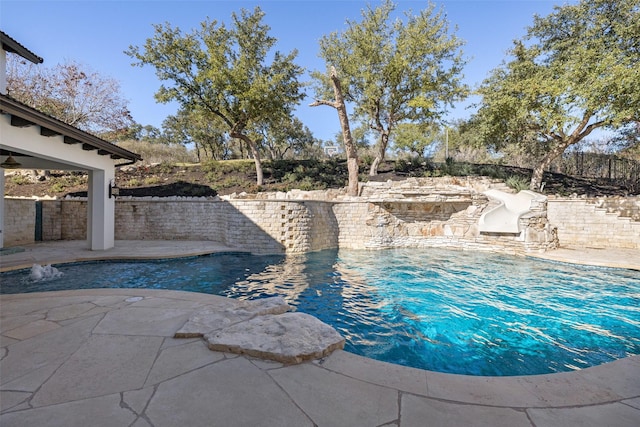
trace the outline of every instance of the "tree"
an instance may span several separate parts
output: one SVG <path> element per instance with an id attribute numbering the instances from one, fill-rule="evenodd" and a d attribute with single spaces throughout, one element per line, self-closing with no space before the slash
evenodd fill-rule
<path id="1" fill-rule="evenodd" d="M 568 147 L 578 143 L 595 130 L 601 128 L 615 130 L 640 119 L 640 0 L 583 0 L 579 4 L 556 7 L 553 13 L 546 17 L 535 16 L 533 24 L 521 40 L 516 40 L 510 53 L 513 59 L 495 69 L 480 87 L 479 93 L 482 97 L 479 110 L 473 119 L 481 130 L 484 142 L 497 150 L 513 144 L 526 152 L 539 156 L 539 164 L 533 171 L 530 187 L 534 191 L 540 188 L 544 171 L 554 159 L 563 154 Z"/>
<path id="2" fill-rule="evenodd" d="M 621 128 L 615 138 L 611 142 L 616 150 L 622 154 L 622 156 L 640 161 L 640 121 L 634 121 L 636 122 L 631 122 Z"/>
<path id="3" fill-rule="evenodd" d="M 348 178 L 347 194 L 351 196 L 356 196 L 359 194 L 358 177 L 359 172 L 357 151 L 355 143 L 351 133 L 348 116 L 340 82 L 336 69 L 332 66 L 329 76 L 334 92 L 334 100 L 321 99 L 317 99 L 309 106 L 316 106 L 325 105 L 336 109 L 339 118 L 347 160 Z"/>
<path id="4" fill-rule="evenodd" d="M 103 76 L 75 62 L 71 61 L 49 68 L 33 64 L 13 55 L 8 58 L 7 81 L 8 94 L 19 101 L 78 128 L 114 140 L 134 124 L 129 111 L 127 102 L 120 93 L 119 83 L 114 79 Z"/>
<path id="5" fill-rule="evenodd" d="M 290 116 L 293 109 L 304 97 L 298 78 L 304 70 L 294 63 L 297 51 L 284 55 L 277 51 L 269 55 L 277 40 L 267 34 L 271 27 L 261 22 L 265 14 L 257 6 L 252 13 L 242 8 L 240 15 L 232 14 L 233 25 L 229 29 L 222 23 L 207 20 L 201 23 L 200 29 L 186 35 L 168 23 L 155 26 L 155 37 L 147 39 L 143 48 L 131 46 L 126 53 L 138 61 L 132 65 L 155 67 L 158 78 L 170 86 L 162 85 L 154 96 L 160 102 L 178 101 L 185 110 L 196 109 L 211 120 L 220 119 L 225 125 L 228 136 L 241 140 L 249 146 L 255 161 L 258 186 L 263 184 L 263 175 L 260 155 L 256 142 L 248 135 L 253 126 L 275 116 Z"/>
<path id="6" fill-rule="evenodd" d="M 368 124 L 378 135 L 376 156 L 370 168 L 370 175 L 376 175 L 378 166 L 384 160 L 389 139 L 399 124 L 404 122 L 425 123 L 439 121 L 453 101 L 463 98 L 467 94 L 466 86 L 460 83 L 461 72 L 464 62 L 460 48 L 463 43 L 454 35 L 450 35 L 447 20 L 441 11 L 435 13 L 435 5 L 431 4 L 415 16 L 411 11 L 405 13 L 405 20 L 397 19 L 391 22 L 391 15 L 396 7 L 390 0 L 386 0 L 380 7 L 373 9 L 369 6 L 362 12 L 362 22 L 347 21 L 348 28 L 342 33 L 335 32 L 320 39 L 320 55 L 326 62 L 340 71 L 345 100 L 354 103 L 354 115 Z"/>
<path id="7" fill-rule="evenodd" d="M 162 126 L 163 132 L 163 139 L 170 143 L 184 145 L 193 144 L 195 148 L 198 161 L 200 161 L 204 158 L 209 158 L 215 160 L 224 160 L 230 157 L 231 150 L 226 132 L 226 124 L 219 118 L 215 117 L 211 118 L 208 114 L 204 114 L 196 109 L 187 110 L 181 107 L 176 114 L 168 116 L 163 122 Z"/>
<path id="8" fill-rule="evenodd" d="M 282 160 L 286 158 L 300 158 L 311 152 L 312 146 L 318 146 L 319 142 L 313 136 L 310 130 L 297 118 L 290 120 L 288 118 L 279 123 L 269 124 L 266 123 L 258 128 L 261 145 L 265 149 L 270 160 Z"/>
<path id="9" fill-rule="evenodd" d="M 441 140 L 442 133 L 437 125 L 425 125 L 410 123 L 402 123 L 397 126 L 395 136 L 393 139 L 394 146 L 398 151 L 412 153 L 419 157 L 425 157 L 428 150 L 433 151 L 434 145 Z"/>

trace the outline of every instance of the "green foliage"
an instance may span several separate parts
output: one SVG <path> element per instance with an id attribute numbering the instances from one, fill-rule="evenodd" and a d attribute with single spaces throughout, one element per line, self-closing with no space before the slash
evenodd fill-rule
<path id="1" fill-rule="evenodd" d="M 184 146 L 178 145 L 157 144 L 146 141 L 127 140 L 118 142 L 118 145 L 124 148 L 137 153 L 141 155 L 144 164 L 161 163 L 188 163 L 196 161 L 193 155 Z"/>
<path id="2" fill-rule="evenodd" d="M 467 176 L 474 175 L 475 171 L 473 165 L 465 162 L 458 162 L 454 161 L 454 159 L 450 157 L 446 159 L 445 164 L 441 165 L 440 170 L 442 174 L 452 176 Z"/>
<path id="3" fill-rule="evenodd" d="M 147 39 L 142 49 L 132 45 L 126 53 L 137 61 L 134 65 L 150 65 L 155 68 L 157 77 L 164 83 L 155 94 L 157 100 L 163 103 L 177 101 L 183 110 L 202 117 L 200 123 L 216 122 L 220 124 L 231 138 L 239 139 L 248 144 L 255 160 L 258 185 L 262 184 L 262 170 L 260 156 L 255 140 L 248 135 L 256 127 L 283 117 L 290 117 L 292 109 L 305 97 L 298 79 L 304 70 L 294 62 L 297 50 L 285 55 L 278 51 L 272 52 L 277 40 L 269 35 L 270 27 L 263 23 L 264 12 L 257 6 L 252 13 L 242 8 L 240 14 L 232 13 L 232 25 L 228 27 L 214 20 L 205 20 L 198 29 L 190 33 L 184 33 L 168 23 L 154 26 L 155 32 L 154 37 Z"/>
<path id="4" fill-rule="evenodd" d="M 422 176 L 425 171 L 432 169 L 432 166 L 428 160 L 422 157 L 411 157 L 407 158 L 401 158 L 395 161 L 394 170 L 400 173 L 411 174 L 414 172 L 419 171 Z"/>
<path id="5" fill-rule="evenodd" d="M 379 144 L 376 164 L 383 160 L 389 137 L 402 122 L 429 123 L 441 118 L 450 103 L 465 96 L 467 89 L 459 80 L 464 62 L 460 48 L 463 42 L 450 33 L 446 16 L 432 4 L 417 14 L 406 12 L 404 19 L 391 20 L 391 15 L 396 6 L 388 0 L 375 9 L 370 6 L 363 10 L 361 22 L 347 21 L 347 29 L 342 33 L 334 32 L 320 39 L 320 55 L 329 67 L 333 66 L 338 70 L 345 99 L 354 104 L 354 115 L 378 134 Z M 311 75 L 318 81 L 317 92 L 319 98 L 326 99 L 330 91 L 329 81 L 325 73 L 316 72 Z"/>
<path id="6" fill-rule="evenodd" d="M 529 188 L 529 180 L 520 176 L 510 176 L 506 179 L 505 183 L 507 186 L 513 189 L 518 192 Z"/>
<path id="7" fill-rule="evenodd" d="M 161 183 L 164 181 L 159 177 L 155 176 L 152 176 L 144 178 L 143 182 L 145 186 L 156 185 Z"/>
<path id="8" fill-rule="evenodd" d="M 496 165 L 481 165 L 477 173 L 482 176 L 486 176 L 492 178 L 503 180 L 507 178 L 506 173 L 501 168 Z"/>
<path id="9" fill-rule="evenodd" d="M 536 16 L 524 39 L 515 41 L 511 51 L 512 59 L 493 71 L 489 78 L 484 81 L 478 92 L 482 97 L 479 111 L 473 120 L 485 143 L 497 149 L 515 144 L 521 151 L 540 157 L 539 165 L 533 172 L 531 187 L 538 188 L 545 167 L 570 146 L 578 143 L 597 128 L 617 129 L 626 124 L 640 119 L 640 0 L 583 0 L 579 3 L 558 7 L 547 17 Z"/>
<path id="10" fill-rule="evenodd" d="M 206 173 L 207 182 L 216 183 L 224 179 L 226 175 L 235 174 L 245 174 L 252 169 L 252 162 L 247 160 L 235 160 L 231 161 L 206 161 L 201 163 L 201 170 Z"/>
<path id="11" fill-rule="evenodd" d="M 293 159 L 303 159 L 313 157 L 318 157 L 322 151 L 320 147 L 321 141 L 315 138 L 309 129 L 297 118 L 285 117 L 281 117 L 272 123 L 264 123 L 256 127 L 255 131 L 257 135 L 255 139 L 259 142 L 261 149 L 265 150 L 270 160 L 281 160 L 286 158 Z"/>
<path id="12" fill-rule="evenodd" d="M 228 188 L 241 187 L 246 188 L 251 187 L 252 183 L 238 176 L 231 176 L 218 180 L 210 187 L 219 192 L 223 190 Z"/>
<path id="13" fill-rule="evenodd" d="M 272 161 L 265 163 L 269 172 L 274 180 L 291 184 L 303 181 L 306 177 L 313 177 L 316 183 L 318 189 L 329 187 L 342 187 L 347 179 L 347 172 L 343 161 L 333 160 L 326 160 L 324 161 L 311 159 L 313 160 L 293 161 L 284 160 L 280 161 Z"/>
<path id="14" fill-rule="evenodd" d="M 26 176 L 20 174 L 16 174 L 16 175 L 11 176 L 9 180 L 10 182 L 16 185 L 23 185 L 30 184 L 32 181 Z"/>
<path id="15" fill-rule="evenodd" d="M 407 123 L 400 123 L 397 128 L 396 133 L 393 139 L 393 144 L 397 151 L 412 153 L 418 156 L 424 157 L 430 149 L 439 142 L 443 140 L 443 135 L 438 126 L 434 124 L 427 125 L 423 124 Z"/>

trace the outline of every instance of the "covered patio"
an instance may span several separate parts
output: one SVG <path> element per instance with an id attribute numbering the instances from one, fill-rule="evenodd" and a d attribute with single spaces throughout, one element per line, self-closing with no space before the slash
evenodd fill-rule
<path id="1" fill-rule="evenodd" d="M 3 169 L 25 169 L 80 171 L 88 172 L 88 205 L 87 238 L 90 250 L 105 250 L 114 247 L 115 175 L 115 167 L 131 164 L 142 159 L 139 155 L 65 123 L 18 101 L 7 94 L 6 63 L 7 53 L 16 54 L 36 64 L 42 62 L 40 58 L 3 32 L 0 32 L 2 47 L 0 58 L 0 153 Z M 4 197 L 0 201 L 0 248 L 4 248 L 5 222 Z M 4 171 L 0 176 L 0 189 L 4 195 L 5 180 Z"/>

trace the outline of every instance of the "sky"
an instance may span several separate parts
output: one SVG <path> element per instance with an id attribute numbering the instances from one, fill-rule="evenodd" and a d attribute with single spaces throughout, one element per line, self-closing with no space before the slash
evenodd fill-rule
<path id="1" fill-rule="evenodd" d="M 143 46 L 146 39 L 153 36 L 153 24 L 169 23 L 188 33 L 208 18 L 231 24 L 231 13 L 244 9 L 252 10 L 258 5 L 265 13 L 264 22 L 272 28 L 270 34 L 278 40 L 275 49 L 286 53 L 298 49 L 297 63 L 309 72 L 317 70 L 323 71 L 327 68 L 319 56 L 319 38 L 332 32 L 346 30 L 346 20 L 359 21 L 363 9 L 369 4 L 375 7 L 380 1 L 340 0 L 296 0 L 230 1 L 218 0 L 174 1 L 140 0 L 122 1 L 116 0 L 0 0 L 0 29 L 43 59 L 47 68 L 69 61 L 77 62 L 89 69 L 119 82 L 122 96 L 129 101 L 129 108 L 135 122 L 160 128 L 163 120 L 177 111 L 177 104 L 157 104 L 153 96 L 161 84 L 151 67 L 132 67 L 133 59 L 123 52 L 131 46 Z M 443 8 L 452 31 L 465 42 L 462 49 L 468 62 L 463 72 L 463 82 L 475 88 L 503 60 L 514 39 L 523 37 L 535 14 L 545 16 L 569 0 L 433 0 L 437 8 Z M 336 111 L 328 106 L 309 107 L 314 95 L 309 87 L 308 94 L 294 114 L 311 130 L 315 137 L 332 141 L 340 128 Z M 469 107 L 471 100 L 454 105 L 448 116 L 448 120 L 469 117 L 473 111 Z M 428 1 L 396 0 L 397 12 L 412 10 L 416 12 L 427 7 Z M 306 73 L 301 80 L 311 81 Z"/>

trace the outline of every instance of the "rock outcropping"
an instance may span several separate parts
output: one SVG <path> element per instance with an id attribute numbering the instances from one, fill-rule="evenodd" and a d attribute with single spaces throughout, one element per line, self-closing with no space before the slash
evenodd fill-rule
<path id="1" fill-rule="evenodd" d="M 292 309 L 281 296 L 250 301 L 241 301 L 231 307 L 209 306 L 194 313 L 185 324 L 175 334 L 175 338 L 186 338 L 203 337 L 211 350 L 243 354 L 288 364 L 296 364 L 305 361 L 325 357 L 335 350 L 344 348 L 345 340 L 335 329 L 312 316 L 304 313 L 288 312 Z"/>

